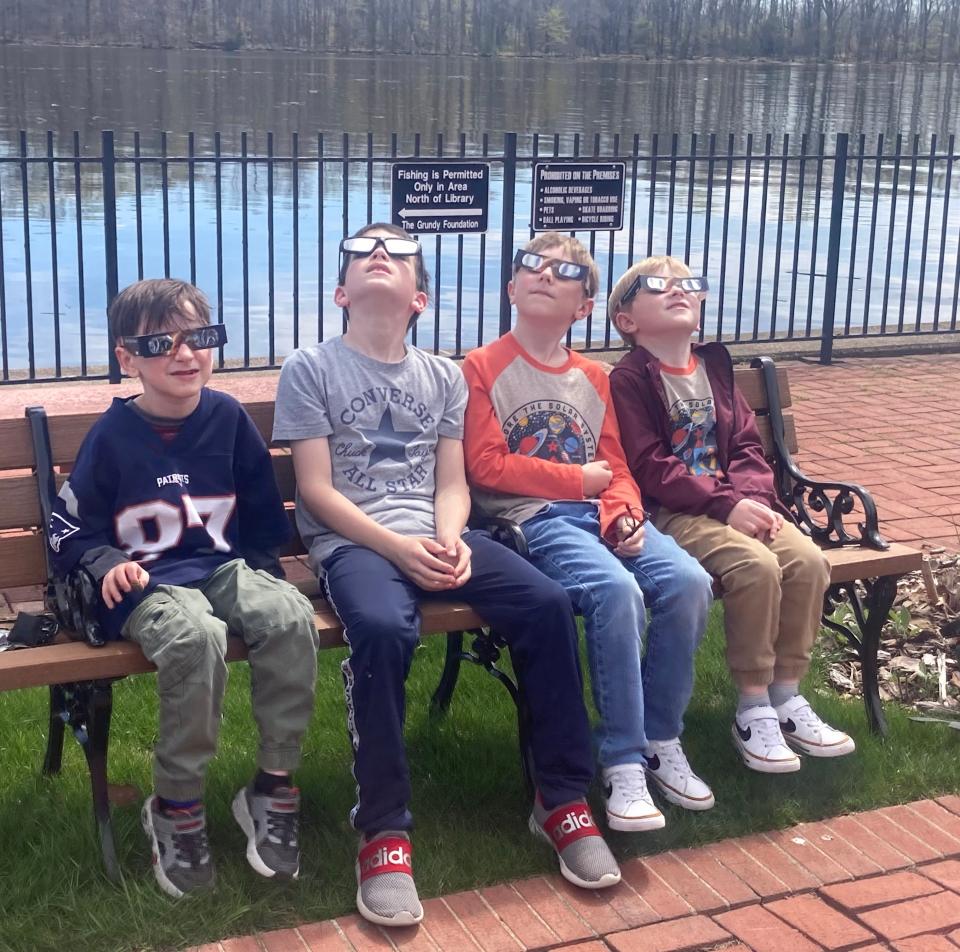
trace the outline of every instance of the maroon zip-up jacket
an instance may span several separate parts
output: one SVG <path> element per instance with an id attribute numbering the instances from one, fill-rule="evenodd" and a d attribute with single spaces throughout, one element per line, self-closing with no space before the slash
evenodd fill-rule
<path id="1" fill-rule="evenodd" d="M 725 523 L 733 507 L 744 498 L 755 499 L 791 519 L 789 512 L 777 501 L 773 472 L 765 459 L 753 412 L 735 385 L 732 360 L 724 345 L 715 342 L 693 346 L 694 355 L 703 362 L 713 391 L 719 464 L 723 476 L 692 475 L 682 461 L 673 454 L 671 440 L 672 426 L 667 413 L 660 361 L 639 345 L 621 359 L 610 374 L 612 396 L 621 431 L 621 439 L 629 467 L 643 494 L 644 508 L 653 514 L 660 505 L 674 512 L 708 516 Z"/>

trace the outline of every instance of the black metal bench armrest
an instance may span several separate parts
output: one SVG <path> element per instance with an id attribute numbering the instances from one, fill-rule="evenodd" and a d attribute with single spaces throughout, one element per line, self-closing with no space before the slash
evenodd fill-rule
<path id="1" fill-rule="evenodd" d="M 784 461 L 793 480 L 790 501 L 784 501 L 801 526 L 822 547 L 853 545 L 881 550 L 889 549 L 889 545 L 879 532 L 876 505 L 870 493 L 859 484 L 839 482 L 821 482 L 809 478 L 788 459 Z M 857 535 L 850 534 L 843 519 L 852 512 L 858 499 L 863 509 L 864 521 L 857 523 Z M 815 519 L 814 514 L 825 514 L 825 521 Z"/>
<path id="2" fill-rule="evenodd" d="M 471 528 L 487 530 L 495 540 L 512 549 L 524 557 L 528 557 L 528 546 L 519 525 L 511 520 L 499 517 L 487 516 L 481 516 L 471 520 Z"/>
<path id="3" fill-rule="evenodd" d="M 796 464 L 786 444 L 782 407 L 775 363 L 770 357 L 756 357 L 751 362 L 751 366 L 760 368 L 764 378 L 772 437 L 776 453 L 775 466 L 776 487 L 779 499 L 796 517 L 802 528 L 822 547 L 853 545 L 883 550 L 890 546 L 880 535 L 876 505 L 869 491 L 858 484 L 839 481 L 818 481 L 807 476 Z M 864 520 L 857 525 L 857 534 L 851 534 L 844 522 L 844 517 L 853 512 L 857 500 L 862 505 Z M 825 520 L 815 518 L 815 514 L 825 514 Z"/>

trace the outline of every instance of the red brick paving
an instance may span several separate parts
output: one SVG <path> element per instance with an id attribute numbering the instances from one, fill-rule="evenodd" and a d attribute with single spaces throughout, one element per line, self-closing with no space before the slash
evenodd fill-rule
<path id="1" fill-rule="evenodd" d="M 510 952 L 812 952 L 956 952 L 960 947 L 960 842 L 944 831 L 936 832 L 936 824 L 960 808 L 960 797 L 948 796 L 794 827 L 777 833 L 755 834 L 706 846 L 625 861 L 622 867 L 630 882 L 596 894 L 576 889 L 554 874 L 425 900 L 425 920 L 421 927 L 391 931 L 370 925 L 353 913 L 334 920 L 221 941 L 190 950 L 194 952 L 356 952 L 385 949 L 413 952 L 478 952 L 483 949 Z M 929 821 L 930 837 L 944 857 L 912 863 L 892 848 L 884 855 L 876 850 L 867 829 L 885 825 L 897 829 L 908 816 Z M 799 839 L 812 849 L 842 840 L 844 849 L 833 858 L 855 878 L 833 883 L 837 869 L 815 862 L 801 865 L 777 845 Z M 768 867 L 801 869 L 805 877 L 789 888 Z"/>

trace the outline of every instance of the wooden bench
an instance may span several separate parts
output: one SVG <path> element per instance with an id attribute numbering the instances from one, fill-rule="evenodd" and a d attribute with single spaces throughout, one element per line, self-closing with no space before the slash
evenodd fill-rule
<path id="1" fill-rule="evenodd" d="M 83 637 L 94 633 L 84 615 L 83 597 L 77 586 L 68 594 L 48 576 L 44 532 L 53 495 L 66 478 L 84 436 L 100 414 L 90 413 L 59 415 L 48 419 L 42 407 L 27 408 L 25 419 L 0 420 L 0 591 L 22 586 L 44 586 L 47 606 L 58 615 L 61 627 L 54 643 L 40 647 L 0 652 L 0 691 L 34 687 L 50 688 L 49 726 L 43 773 L 54 774 L 60 770 L 65 726 L 70 728 L 84 751 L 90 774 L 94 812 L 105 866 L 110 879 L 119 879 L 110 812 L 107 766 L 113 680 L 156 670 L 136 644 L 114 640 L 93 648 Z M 506 687 L 517 708 L 521 764 L 529 788 L 531 782 L 525 711 L 515 683 L 497 666 L 504 644 L 469 606 L 457 601 L 429 602 L 421 606 L 423 634 L 447 633 L 445 666 L 430 706 L 437 712 L 445 711 L 452 699 L 462 660 L 479 664 Z M 318 592 L 318 583 L 304 564 L 305 551 L 297 535 L 282 559 L 292 582 L 313 600 L 321 649 L 344 647 L 343 630 L 336 614 Z M 290 452 L 274 450 L 274 472 L 292 519 L 295 482 Z M 262 401 L 245 404 L 262 435 L 269 441 L 273 423 L 273 402 Z M 244 660 L 247 648 L 239 638 L 229 638 L 227 661 Z"/>
<path id="2" fill-rule="evenodd" d="M 921 553 L 906 546 L 886 543 L 879 533 L 876 508 L 867 491 L 853 484 L 818 482 L 805 477 L 792 460 L 798 443 L 786 370 L 761 357 L 750 367 L 737 367 L 736 380 L 756 413 L 767 455 L 776 472 L 779 496 L 824 549 L 831 564 L 831 587 L 825 600 L 824 623 L 841 634 L 862 665 L 866 715 L 873 730 L 886 730 L 877 683 L 877 650 L 882 627 L 894 600 L 897 578 L 920 567 Z M 119 877 L 110 821 L 107 773 L 112 680 L 154 669 L 134 644 L 114 641 L 96 649 L 60 632 L 58 644 L 0 653 L 0 690 L 42 686 L 50 688 L 50 719 L 44 773 L 56 773 L 60 767 L 64 728 L 69 725 L 84 750 L 90 772 L 95 814 L 108 875 Z M 52 481 L 59 486 L 96 414 L 70 414 L 47 419 L 41 408 L 30 408 L 26 420 L 0 420 L 0 589 L 48 583 L 43 526 Z M 525 722 L 516 685 L 495 666 L 503 646 L 496 635 L 482 630 L 482 619 L 461 602 L 424 604 L 423 633 L 447 632 L 446 662 L 432 705 L 443 711 L 452 699 L 462 659 L 482 665 L 507 688 L 518 708 L 522 764 L 529 783 Z M 317 585 L 295 561 L 286 563 L 300 572 L 292 578 L 314 601 L 322 648 L 343 646 L 342 627 L 328 604 L 317 596 Z M 275 470 L 284 498 L 292 508 L 294 481 L 291 457 L 285 452 L 274 452 Z M 273 403 L 256 401 L 246 406 L 262 434 L 269 440 L 273 417 Z M 839 598 L 849 597 L 858 626 L 857 631 L 827 618 Z M 239 639 L 231 639 L 228 660 L 245 658 L 245 649 Z M 299 539 L 286 555 L 290 560 L 303 556 Z M 464 634 L 472 635 L 471 649 L 464 650 Z M 82 618 L 75 610 L 73 628 Z M 861 520 L 853 530 L 846 523 Z"/>

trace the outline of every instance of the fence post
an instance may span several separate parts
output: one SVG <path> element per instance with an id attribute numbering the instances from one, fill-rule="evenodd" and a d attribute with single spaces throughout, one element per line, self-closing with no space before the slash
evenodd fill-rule
<path id="1" fill-rule="evenodd" d="M 849 137 L 847 133 L 837 133 L 827 257 L 826 284 L 825 288 L 820 357 L 820 364 L 829 365 L 832 361 L 835 316 L 839 273 L 840 242 L 843 213 L 848 144 Z"/>
<path id="2" fill-rule="evenodd" d="M 103 191 L 104 247 L 106 279 L 107 309 L 111 305 L 118 292 L 117 224 L 114 137 L 113 131 L 103 130 L 102 135 L 102 169 Z M 110 337 L 108 325 L 107 341 L 108 349 L 109 379 L 112 384 L 121 383 L 121 370 L 114 351 L 114 342 Z"/>
<path id="3" fill-rule="evenodd" d="M 504 165 L 502 191 L 503 201 L 501 229 L 500 302 L 499 334 L 503 335 L 510 330 L 512 310 L 506 287 L 512 269 L 517 149 L 517 133 L 508 131 L 504 136 Z"/>

